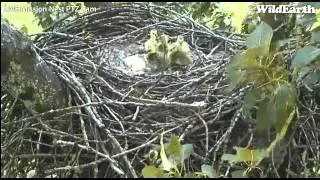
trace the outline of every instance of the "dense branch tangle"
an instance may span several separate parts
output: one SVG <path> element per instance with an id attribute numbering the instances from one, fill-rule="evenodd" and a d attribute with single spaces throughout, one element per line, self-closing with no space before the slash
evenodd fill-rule
<path id="1" fill-rule="evenodd" d="M 230 60 L 231 50 L 243 48 L 243 40 L 236 36 L 219 31 L 213 32 L 209 29 L 196 23 L 189 16 L 173 12 L 169 8 L 143 3 L 123 3 L 121 7 L 111 7 L 99 10 L 83 16 L 67 25 L 50 32 L 40 33 L 36 45 L 37 51 L 41 57 L 57 74 L 68 90 L 68 108 L 54 110 L 33 116 L 27 112 L 12 122 L 2 121 L 2 129 L 22 129 L 14 133 L 1 137 L 9 144 L 2 148 L 4 157 L 33 162 L 23 171 L 28 172 L 33 169 L 39 170 L 38 176 L 46 176 L 50 175 L 64 177 L 70 176 L 93 177 L 139 177 L 143 164 L 144 155 L 153 147 L 157 147 L 159 140 L 158 136 L 165 131 L 165 138 L 169 138 L 171 133 L 180 136 L 183 142 L 194 144 L 195 153 L 192 157 L 192 162 L 200 162 L 206 158 L 213 158 L 213 148 L 215 153 L 221 150 L 221 145 L 229 136 L 236 122 L 235 113 L 239 110 L 245 89 L 232 93 L 226 93 L 227 81 L 225 73 L 225 67 Z M 117 58 L 122 58 L 121 51 L 125 54 L 135 53 L 135 47 L 145 42 L 150 29 L 159 29 L 170 36 L 183 35 L 190 45 L 194 59 L 194 63 L 187 72 L 179 72 L 167 71 L 162 74 L 147 74 L 132 76 L 126 74 L 117 68 L 116 64 Z M 9 103 L 1 102 L 9 107 L 16 106 L 13 99 Z M 56 112 L 65 112 L 60 116 L 47 117 Z M 15 143 L 21 144 L 20 149 L 13 149 Z M 197 163 L 193 168 L 199 169 L 201 165 Z M 3 167 L 2 175 L 4 170 L 8 173 L 8 167 Z M 11 173 L 6 176 L 16 176 Z M 9 97 L 2 97 L 9 100 Z M 26 152 L 27 147 L 30 152 Z"/>

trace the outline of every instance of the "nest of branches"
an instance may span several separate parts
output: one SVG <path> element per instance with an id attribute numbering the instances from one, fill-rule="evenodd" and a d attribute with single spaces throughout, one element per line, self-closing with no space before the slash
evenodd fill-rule
<path id="1" fill-rule="evenodd" d="M 40 177 L 141 177 L 141 170 L 145 165 L 146 156 L 151 149 L 159 148 L 160 134 L 164 132 L 165 142 L 173 134 L 179 137 L 182 143 L 193 143 L 194 151 L 188 163 L 191 169 L 199 170 L 203 163 L 221 164 L 218 159 L 224 152 L 225 144 L 229 147 L 237 145 L 230 137 L 243 136 L 247 131 L 248 125 L 241 120 L 241 107 L 243 98 L 248 87 L 240 89 L 232 93 L 226 92 L 227 82 L 225 68 L 235 51 L 243 48 L 244 39 L 239 36 L 217 30 L 213 31 L 193 21 L 190 16 L 175 12 L 168 7 L 159 6 L 142 3 L 123 3 L 121 7 L 110 7 L 86 14 L 53 32 L 47 31 L 37 37 L 36 45 L 39 55 L 54 71 L 64 85 L 67 102 L 67 107 L 31 116 L 19 101 L 7 95 L 2 97 L 2 109 L 12 109 L 2 115 L 2 119 L 15 113 L 11 122 L 1 122 L 1 150 L 2 176 L 17 177 L 32 175 Z M 190 45 L 195 61 L 186 72 L 167 71 L 162 73 L 149 73 L 138 75 L 127 74 L 116 66 L 118 58 L 123 54 L 130 55 L 135 53 L 135 47 L 140 46 L 147 40 L 150 29 L 158 29 L 171 36 L 182 35 Z M 314 95 L 303 100 L 307 105 L 294 125 L 297 130 L 293 135 L 299 149 L 285 148 L 291 152 L 288 166 L 294 162 L 298 172 L 303 166 L 301 159 L 291 159 L 303 156 L 294 157 L 291 153 L 302 153 L 306 151 L 319 161 L 319 107 L 314 100 Z M 54 25 L 58 26 L 62 21 Z"/>

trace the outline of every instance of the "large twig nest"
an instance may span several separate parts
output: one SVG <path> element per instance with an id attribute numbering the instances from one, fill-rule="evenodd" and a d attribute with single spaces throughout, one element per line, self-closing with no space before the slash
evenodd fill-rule
<path id="1" fill-rule="evenodd" d="M 165 12 L 164 7 L 148 6 L 143 3 L 134 4 L 128 3 L 119 8 L 109 8 L 81 17 L 76 21 L 58 30 L 66 35 L 73 34 L 68 37 L 53 33 L 49 33 L 41 38 L 38 46 L 45 60 L 52 65 L 71 91 L 74 106 L 89 104 L 78 111 L 85 114 L 82 120 L 78 118 L 72 124 L 82 127 L 74 130 L 83 141 L 79 144 L 86 145 L 86 135 L 88 140 L 107 141 L 106 151 L 112 156 L 128 150 L 127 158 L 119 158 L 126 162 L 120 161 L 118 167 L 129 176 L 134 176 L 141 173 L 126 170 L 131 166 L 137 167 L 142 165 L 140 161 L 149 149 L 150 140 L 155 140 L 160 133 L 165 131 L 169 134 L 176 134 L 189 143 L 193 143 L 197 154 L 204 159 L 206 154 L 213 154 L 209 152 L 229 124 L 234 112 L 239 106 L 240 97 L 238 93 L 225 95 L 226 77 L 224 73 L 224 69 L 232 54 L 231 50 L 239 48 L 243 40 L 226 33 L 213 32 L 206 28 L 196 23 L 188 16 L 168 11 L 164 13 L 159 14 L 160 10 Z M 158 29 L 171 36 L 183 35 L 186 40 L 190 45 L 194 60 L 188 71 L 183 73 L 168 71 L 163 74 L 148 73 L 134 76 L 121 71 L 121 60 L 126 57 L 138 53 L 147 39 L 150 29 Z M 99 152 L 103 151 L 99 145 L 88 143 L 92 148 Z M 66 144 L 67 139 L 61 139 L 60 145 Z M 151 143 L 158 144 L 158 140 Z"/>
<path id="2" fill-rule="evenodd" d="M 29 166 L 23 170 L 27 172 L 36 169 L 42 172 L 39 176 L 53 175 L 63 177 L 70 175 L 86 177 L 135 177 L 140 176 L 144 155 L 152 148 L 156 147 L 159 143 L 158 135 L 165 131 L 167 139 L 172 133 L 179 136 L 183 143 L 193 143 L 195 152 L 191 158 L 194 168 L 199 169 L 204 161 L 211 160 L 221 151 L 223 142 L 227 140 L 239 117 L 242 97 L 245 89 L 241 89 L 234 93 L 226 93 L 227 82 L 225 68 L 235 50 L 242 48 L 244 40 L 240 37 L 224 32 L 211 30 L 197 23 L 188 15 L 176 13 L 169 8 L 143 3 L 123 3 L 121 7 L 106 8 L 83 16 L 63 27 L 58 26 L 53 32 L 49 31 L 38 36 L 36 45 L 40 56 L 58 75 L 69 91 L 69 108 L 57 110 L 66 114 L 52 119 L 41 119 L 41 116 L 30 118 L 31 125 L 38 125 L 30 129 L 30 123 L 26 124 L 19 120 L 19 128 L 27 128 L 36 134 L 21 132 L 25 139 L 30 137 L 31 141 L 20 141 L 24 148 L 22 152 L 11 149 L 15 157 L 29 154 L 34 166 Z M 190 46 L 195 61 L 186 72 L 167 71 L 163 74 L 159 73 L 145 73 L 138 75 L 131 75 L 121 70 L 123 58 L 139 53 L 141 48 L 148 37 L 149 29 L 158 29 L 172 37 L 182 34 Z M 41 142 L 40 147 L 32 146 L 27 151 L 26 147 L 35 141 Z M 44 160 L 39 157 L 42 153 Z"/>

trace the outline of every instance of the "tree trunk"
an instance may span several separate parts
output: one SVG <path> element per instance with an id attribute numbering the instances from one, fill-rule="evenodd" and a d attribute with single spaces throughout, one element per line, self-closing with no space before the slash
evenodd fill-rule
<path id="1" fill-rule="evenodd" d="M 37 53 L 36 47 L 34 46 L 32 41 L 25 35 L 21 32 L 9 25 L 5 20 L 1 18 L 1 89 L 22 101 L 23 100 L 28 109 L 35 113 L 39 113 L 64 106 L 65 102 L 65 97 L 62 85 L 58 78 Z"/>

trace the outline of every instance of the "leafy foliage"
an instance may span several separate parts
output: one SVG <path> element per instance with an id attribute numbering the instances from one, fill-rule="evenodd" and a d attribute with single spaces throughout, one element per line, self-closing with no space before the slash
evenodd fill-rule
<path id="1" fill-rule="evenodd" d="M 216 177 L 212 167 L 209 165 L 205 165 L 205 164 L 201 166 L 201 172 L 188 172 L 185 168 L 184 161 L 189 158 L 193 151 L 193 144 L 181 144 L 177 136 L 171 136 L 170 142 L 166 146 L 163 142 L 163 133 L 160 140 L 160 159 L 155 159 L 151 161 L 154 164 L 146 166 L 142 169 L 142 174 L 144 178 L 155 177 Z M 158 168 L 155 164 L 159 160 L 162 162 Z M 155 150 L 151 151 L 155 153 Z"/>
<path id="2" fill-rule="evenodd" d="M 218 28 L 225 29 L 231 31 L 232 31 L 231 20 L 231 13 L 229 13 L 222 9 L 219 3 L 215 2 L 200 2 L 188 4 L 184 7 L 190 12 L 191 12 L 193 19 L 194 19 L 200 23 L 205 25 L 210 28 Z"/>
<path id="3" fill-rule="evenodd" d="M 198 2 L 196 3 L 188 3 L 184 6 L 188 11 L 192 13 L 192 17 L 199 22 L 206 25 L 210 28 L 222 28 L 229 31 L 235 31 L 239 33 L 241 32 L 242 24 L 250 8 L 249 8 L 252 3 L 250 2 Z"/>
<path id="4" fill-rule="evenodd" d="M 312 46 L 307 46 L 303 48 L 298 50 L 294 59 L 293 60 L 292 65 L 291 63 L 291 68 L 301 68 L 301 67 L 309 64 L 316 60 L 319 61 L 320 59 L 320 49 L 316 47 Z"/>
<path id="5" fill-rule="evenodd" d="M 244 84 L 251 84 L 253 88 L 244 99 L 243 111 L 243 115 L 247 117 L 255 117 L 256 120 L 255 131 L 261 133 L 265 133 L 273 127 L 277 129 L 278 134 L 277 138 L 272 142 L 277 142 L 284 136 L 283 132 L 284 128 L 287 129 L 288 120 L 294 109 L 296 101 L 296 91 L 294 87 L 289 81 L 288 75 L 289 73 L 285 66 L 285 62 L 281 54 L 270 49 L 272 43 L 273 30 L 268 24 L 262 23 L 248 36 L 246 43 L 248 48 L 242 55 L 237 55 L 232 63 L 228 66 L 227 70 L 230 80 L 230 90 Z M 264 149 L 256 149 L 252 150 L 245 148 L 234 147 L 237 151 L 236 155 L 225 154 L 222 158 L 223 160 L 227 160 L 231 163 L 243 162 L 251 162 L 258 163 L 270 153 L 270 145 L 268 150 Z"/>
<path id="6" fill-rule="evenodd" d="M 293 110 L 295 106 L 296 96 L 296 91 L 294 87 L 290 84 L 286 83 L 287 84 L 282 84 L 275 89 L 274 94 L 274 100 L 273 100 L 275 105 L 276 123 L 277 132 L 279 133 L 282 130 L 285 123 L 290 114 Z"/>
<path id="7" fill-rule="evenodd" d="M 301 14 L 297 20 L 297 25 L 305 26 L 303 27 L 308 31 L 313 31 L 319 27 L 320 15 L 320 8 L 319 3 L 313 2 L 299 2 L 297 5 L 297 7 L 302 7 L 307 5 L 311 5 L 312 7 L 316 8 L 316 12 L 315 14 L 311 13 L 307 14 Z"/>
<path id="8" fill-rule="evenodd" d="M 265 157 L 269 156 L 266 154 L 266 150 L 264 149 L 251 149 L 238 147 L 234 147 L 234 148 L 236 151 L 236 155 L 228 154 L 224 154 L 221 158 L 221 160 L 225 160 L 230 162 L 231 163 L 236 163 L 244 161 L 247 162 L 252 162 L 254 163 L 259 161 Z"/>
<path id="9" fill-rule="evenodd" d="M 217 177 L 214 171 L 213 170 L 212 166 L 204 164 L 201 166 L 201 171 L 202 173 L 210 178 L 216 178 Z"/>
<path id="10" fill-rule="evenodd" d="M 33 11 L 13 11 L 8 9 L 8 10 L 5 8 L 23 8 L 27 9 L 32 7 L 26 2 L 1 2 L 1 8 L 3 8 L 1 11 L 1 17 L 3 18 L 9 23 L 14 26 L 18 29 L 27 34 L 33 34 L 38 33 L 42 31 L 42 29 L 37 23 L 38 21 Z M 41 12 L 37 14 L 41 15 Z"/>
<path id="11" fill-rule="evenodd" d="M 159 178 L 163 176 L 163 170 L 159 168 L 157 168 L 154 166 L 147 166 L 143 168 L 142 173 L 143 177 L 148 178 Z"/>
<path id="12" fill-rule="evenodd" d="M 263 55 L 266 55 L 269 51 L 269 46 L 270 46 L 273 33 L 273 32 L 272 28 L 268 25 L 264 23 L 260 24 L 253 33 L 251 33 L 247 39 L 246 43 L 249 49 L 250 48 L 256 48 L 260 47 L 263 48 Z"/>
<path id="13" fill-rule="evenodd" d="M 237 152 L 236 151 L 236 155 L 230 154 L 224 154 L 221 158 L 221 160 L 223 160 L 227 161 L 231 164 L 235 164 L 243 162 L 249 165 L 247 169 L 243 171 L 239 170 L 232 174 L 232 177 L 247 177 L 248 173 L 253 169 L 258 168 L 256 169 L 261 169 L 256 165 L 263 159 L 269 156 L 269 152 L 265 149 L 251 149 L 238 147 L 234 147 L 234 148 Z"/>
<path id="14" fill-rule="evenodd" d="M 312 31 L 311 44 L 300 49 L 301 45 L 296 46 L 298 49 L 291 63 L 291 69 L 287 68 L 286 61 L 279 48 L 288 43 L 289 39 L 279 39 L 280 35 L 274 38 L 274 32 L 273 28 L 264 22 L 257 26 L 248 37 L 246 43 L 248 49 L 242 53 L 235 56 L 227 68 L 227 72 L 229 79 L 229 89 L 230 91 L 244 85 L 252 85 L 252 90 L 244 97 L 243 112 L 244 117 L 249 117 L 255 119 L 254 132 L 266 135 L 272 128 L 276 129 L 277 134 L 270 144 L 261 149 L 254 149 L 235 147 L 237 152 L 236 155 L 230 154 L 223 154 L 222 159 L 232 164 L 243 162 L 250 162 L 257 166 L 264 158 L 269 156 L 269 154 L 275 146 L 285 135 L 295 115 L 297 92 L 296 81 L 297 73 L 300 81 L 305 77 L 304 83 L 308 82 L 312 85 L 320 81 L 320 73 L 317 67 L 320 63 L 319 36 L 318 23 L 319 19 L 318 17 L 319 13 L 317 9 L 316 19 L 304 16 L 298 20 L 305 19 L 305 24 L 308 19 L 308 26 L 310 31 Z M 298 34 L 297 43 L 302 42 L 303 37 Z M 234 176 L 238 176 L 236 170 Z M 289 32 L 295 32 L 295 28 L 293 30 Z M 293 70 L 292 74 L 289 70 Z M 288 78 L 292 75 L 293 78 Z M 308 75 L 306 78 L 304 75 Z"/>
<path id="15" fill-rule="evenodd" d="M 67 24 L 67 23 L 80 16 L 84 11 L 85 7 L 83 3 L 79 2 L 30 2 L 31 6 L 34 8 L 47 8 L 47 9 L 51 8 L 56 10 L 51 10 L 45 11 L 41 13 L 35 13 L 35 16 L 38 18 L 40 26 L 45 29 L 51 27 L 54 23 L 55 22 L 59 20 L 64 19 L 63 23 L 61 25 Z M 68 10 L 67 11 L 66 7 L 73 7 L 72 9 Z"/>

